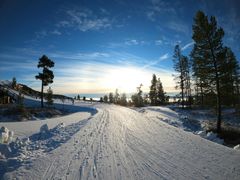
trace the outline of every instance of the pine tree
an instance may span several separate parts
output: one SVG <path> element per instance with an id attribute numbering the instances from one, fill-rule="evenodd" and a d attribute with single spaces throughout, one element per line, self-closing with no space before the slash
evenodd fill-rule
<path id="1" fill-rule="evenodd" d="M 215 17 L 211 16 L 209 21 L 207 16 L 202 12 L 198 11 L 194 19 L 193 31 L 193 35 L 192 37 L 195 42 L 193 51 L 192 51 L 191 55 L 194 61 L 194 66 L 193 70 L 196 70 L 195 74 L 198 79 L 203 87 L 211 92 L 211 94 L 216 94 L 217 116 L 217 132 L 219 133 L 221 130 L 221 121 L 222 117 L 221 112 L 221 105 L 222 105 L 220 81 L 221 73 L 221 67 L 225 58 L 222 58 L 224 53 L 222 43 L 222 39 L 224 35 L 223 29 L 217 27 L 217 22 Z"/>
<path id="2" fill-rule="evenodd" d="M 176 88 L 181 90 L 180 95 L 181 95 L 181 99 L 182 109 L 184 106 L 184 102 L 187 97 L 188 93 L 189 93 L 190 85 L 189 67 L 189 61 L 187 57 L 182 55 L 180 46 L 178 45 L 176 45 L 174 51 L 173 60 L 174 64 L 174 68 L 177 73 L 175 76 L 175 79 L 177 84 Z"/>
<path id="3" fill-rule="evenodd" d="M 156 88 L 157 82 L 157 78 L 155 74 L 153 74 L 151 82 L 150 90 L 149 94 L 149 98 L 151 103 L 151 105 L 157 105 L 157 86 Z"/>
<path id="4" fill-rule="evenodd" d="M 109 103 L 113 103 L 114 101 L 114 97 L 112 92 L 110 93 L 109 94 Z"/>
<path id="5" fill-rule="evenodd" d="M 141 83 L 139 87 L 137 87 L 137 93 L 133 95 L 132 96 L 131 98 L 134 105 L 134 106 L 138 107 L 142 107 L 144 104 L 143 103 L 142 90 L 141 89 L 143 85 Z"/>
<path id="6" fill-rule="evenodd" d="M 108 101 L 108 96 L 106 94 L 103 99 L 104 103 L 107 103 Z"/>
<path id="7" fill-rule="evenodd" d="M 11 83 L 13 89 L 15 89 L 17 84 L 17 82 L 16 77 L 13 77 L 12 81 L 12 85 Z"/>
<path id="8" fill-rule="evenodd" d="M 41 90 L 41 106 L 43 109 L 43 90 L 44 86 L 46 86 L 51 83 L 53 83 L 54 76 L 53 71 L 52 71 L 48 69 L 54 67 L 54 62 L 51 60 L 45 55 L 44 55 L 39 59 L 38 66 L 36 67 L 41 68 L 43 68 L 42 73 L 40 73 L 36 76 L 35 77 L 36 79 L 40 79 L 42 81 Z"/>
<path id="9" fill-rule="evenodd" d="M 47 105 L 49 106 L 53 105 L 53 92 L 50 86 L 47 90 L 47 93 L 45 99 L 46 97 Z"/>
<path id="10" fill-rule="evenodd" d="M 120 94 L 118 93 L 118 89 L 116 89 L 115 92 L 114 98 L 114 102 L 115 104 L 119 104 L 120 98 Z"/>
<path id="11" fill-rule="evenodd" d="M 120 105 L 125 106 L 127 105 L 127 97 L 125 93 L 123 93 L 122 95 L 121 93 L 120 100 Z"/>
<path id="12" fill-rule="evenodd" d="M 164 104 L 166 99 L 164 90 L 163 89 L 162 83 L 159 77 L 158 80 L 155 74 L 153 74 L 153 75 L 150 88 L 149 96 L 150 102 L 151 100 L 151 105 L 155 106 L 159 105 Z"/>
<path id="13" fill-rule="evenodd" d="M 165 103 L 166 99 L 165 95 L 166 93 L 164 91 L 161 80 L 160 79 L 159 77 L 156 84 L 157 94 L 157 105 L 160 105 Z"/>
<path id="14" fill-rule="evenodd" d="M 222 65 L 220 70 L 221 70 L 220 88 L 222 93 L 223 103 L 223 104 L 228 105 L 233 105 L 235 106 L 238 101 L 239 95 L 239 86 L 238 88 L 239 80 L 239 65 L 234 54 L 230 48 L 226 47 L 225 48 L 225 52 L 223 57 L 221 58 L 225 58 L 225 61 L 223 61 L 223 65 Z"/>

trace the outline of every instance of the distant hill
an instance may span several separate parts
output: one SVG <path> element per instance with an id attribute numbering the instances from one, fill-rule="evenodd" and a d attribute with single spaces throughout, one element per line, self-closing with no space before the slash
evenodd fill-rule
<path id="1" fill-rule="evenodd" d="M 13 90 L 19 91 L 19 89 L 21 89 L 21 93 L 23 93 L 23 94 L 28 96 L 40 98 L 41 93 L 40 92 L 33 89 L 24 84 L 18 83 L 16 88 Z M 12 84 L 11 81 L 5 80 L 0 80 L 0 89 L 2 89 L 3 91 L 3 89 L 7 90 L 12 89 L 11 84 Z M 71 99 L 73 98 L 63 95 L 57 94 L 53 94 L 53 98 L 56 99 Z M 10 96 L 13 96 L 11 95 L 13 94 L 9 93 Z M 44 93 L 44 97 L 46 94 L 47 93 Z"/>
<path id="2" fill-rule="evenodd" d="M 40 92 L 35 90 L 31 88 L 26 85 L 22 84 L 18 84 L 20 87 L 21 85 L 22 92 L 23 94 L 33 97 L 37 97 L 39 98 L 41 94 Z M 70 97 L 68 97 L 64 95 L 57 94 L 53 94 L 53 98 L 56 99 L 63 99 L 61 98 L 68 99 L 73 99 Z M 47 93 L 44 93 L 44 97 L 46 94 Z"/>

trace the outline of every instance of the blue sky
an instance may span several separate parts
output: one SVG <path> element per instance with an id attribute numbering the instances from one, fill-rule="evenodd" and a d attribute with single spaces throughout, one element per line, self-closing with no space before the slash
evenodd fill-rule
<path id="1" fill-rule="evenodd" d="M 182 46 L 183 54 L 188 55 L 192 48 L 193 42 L 191 38 L 193 18 L 197 10 L 202 10 L 207 14 L 216 16 L 219 25 L 225 30 L 224 45 L 231 47 L 238 59 L 240 58 L 240 13 L 239 9 L 240 3 L 236 0 L 188 0 L 184 1 L 178 0 L 133 0 L 129 1 L 115 0 L 82 0 L 70 1 L 53 0 L 49 1 L 39 0 L 0 0 L 0 79 L 11 79 L 15 76 L 18 82 L 26 84 L 35 89 L 40 90 L 40 81 L 35 80 L 35 75 L 40 71 L 37 67 L 38 60 L 44 53 L 55 62 L 54 72 L 55 76 L 54 83 L 50 85 L 56 93 L 102 93 L 113 91 L 117 88 L 122 92 L 131 92 L 136 90 L 136 86 L 142 83 L 144 91 L 148 91 L 152 74 L 156 74 L 160 77 L 166 92 L 173 92 L 175 84 L 173 78 L 172 58 L 174 46 L 178 43 Z"/>

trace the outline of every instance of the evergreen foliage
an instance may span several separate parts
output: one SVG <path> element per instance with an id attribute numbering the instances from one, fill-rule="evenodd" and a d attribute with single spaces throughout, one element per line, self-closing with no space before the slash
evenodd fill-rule
<path id="1" fill-rule="evenodd" d="M 183 55 L 182 55 L 180 46 L 178 45 L 176 45 L 174 51 L 173 59 L 174 67 L 175 70 L 177 74 L 175 76 L 176 85 L 176 89 L 180 89 L 181 92 L 180 92 L 182 108 L 184 107 L 185 101 L 190 98 L 191 94 L 190 79 L 190 70 L 189 61 L 187 57 Z"/>
<path id="2" fill-rule="evenodd" d="M 12 81 L 12 85 L 11 83 L 13 89 L 15 89 L 17 84 L 17 82 L 16 77 L 13 77 Z"/>
<path id="3" fill-rule="evenodd" d="M 48 86 L 46 85 L 53 83 L 54 76 L 53 71 L 52 71 L 48 69 L 54 67 L 54 62 L 51 60 L 45 55 L 44 55 L 39 59 L 38 66 L 36 67 L 41 68 L 43 68 L 42 72 L 38 74 L 35 78 L 40 80 L 42 81 L 41 90 L 41 106 L 43 109 L 43 90 L 44 86 Z"/>
<path id="4" fill-rule="evenodd" d="M 138 107 L 142 107 L 144 105 L 143 102 L 142 92 L 141 87 L 143 86 L 141 83 L 139 87 L 137 87 L 137 93 L 134 94 L 134 96 L 133 94 L 131 98 L 134 105 L 134 106 Z"/>
<path id="5" fill-rule="evenodd" d="M 109 103 L 113 103 L 114 101 L 114 97 L 112 92 L 110 92 L 109 95 Z"/>
<path id="6" fill-rule="evenodd" d="M 46 102 L 48 106 L 54 105 L 53 104 L 53 92 L 50 86 L 47 90 L 47 93 L 45 98 L 47 102 Z"/>
<path id="7" fill-rule="evenodd" d="M 194 19 L 193 32 L 194 47 L 191 53 L 192 62 L 193 76 L 195 81 L 197 96 L 197 98 L 200 90 L 201 102 L 202 106 L 205 103 L 204 100 L 208 103 L 216 104 L 217 114 L 217 131 L 219 134 L 221 130 L 222 112 L 222 105 L 224 104 L 229 105 L 234 103 L 239 94 L 239 90 L 238 86 L 239 82 L 239 67 L 235 57 L 233 53 L 230 48 L 224 47 L 222 41 L 224 34 L 223 28 L 217 26 L 217 22 L 215 17 L 211 16 L 209 19 L 202 11 L 198 11 Z"/>
<path id="8" fill-rule="evenodd" d="M 127 97 L 125 93 L 122 93 L 120 97 L 120 105 L 125 106 L 127 105 Z"/>
<path id="9" fill-rule="evenodd" d="M 151 85 L 150 88 L 149 97 L 151 105 L 155 106 L 163 104 L 166 102 L 166 98 L 165 94 L 166 94 L 164 91 L 161 80 L 160 79 L 159 77 L 158 80 L 156 76 L 154 73 L 151 81 Z M 145 99 L 147 98 L 143 98 Z M 147 100 L 143 100 L 145 101 Z"/>

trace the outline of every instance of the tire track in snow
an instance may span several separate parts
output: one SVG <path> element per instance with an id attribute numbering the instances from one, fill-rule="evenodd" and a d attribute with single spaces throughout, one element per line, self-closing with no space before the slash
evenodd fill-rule
<path id="1" fill-rule="evenodd" d="M 43 177 L 38 174 L 45 175 L 42 179 L 101 179 L 105 180 L 120 179 L 214 179 L 239 179 L 240 175 L 240 157 L 238 152 L 223 146 L 210 142 L 192 134 L 168 125 L 164 123 L 142 116 L 142 114 L 127 108 L 111 105 L 97 105 L 98 113 L 93 116 L 86 125 L 73 135 L 70 140 L 60 146 L 45 157 L 49 159 L 49 163 L 42 160 L 35 160 L 27 175 L 24 167 L 15 174 L 24 174 L 24 177 L 18 179 L 25 179 L 31 177 L 26 179 L 37 179 Z M 42 173 L 35 174 L 38 168 L 43 166 L 47 164 Z M 17 177 L 13 174 L 12 178 Z"/>

